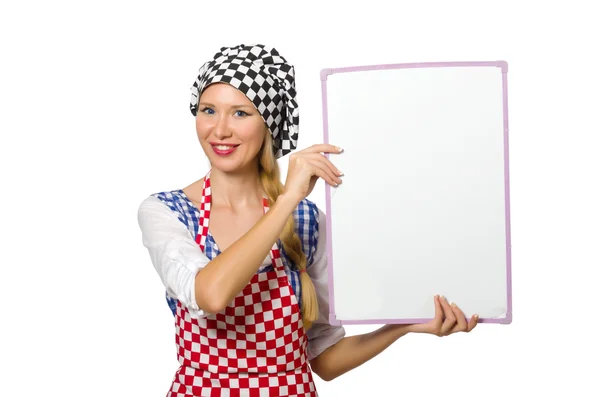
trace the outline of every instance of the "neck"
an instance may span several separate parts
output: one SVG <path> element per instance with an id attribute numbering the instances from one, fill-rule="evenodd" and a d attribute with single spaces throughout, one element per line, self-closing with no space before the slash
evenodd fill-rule
<path id="1" fill-rule="evenodd" d="M 233 173 L 225 172 L 216 169 L 212 169 L 210 178 L 211 182 L 212 199 L 213 205 L 233 208 L 250 206 L 262 201 L 263 191 L 260 179 L 259 170 L 258 166 L 250 169 Z"/>

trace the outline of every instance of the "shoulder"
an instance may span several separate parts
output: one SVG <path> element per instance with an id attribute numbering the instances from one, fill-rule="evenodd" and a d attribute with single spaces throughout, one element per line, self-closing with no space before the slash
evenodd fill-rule
<path id="1" fill-rule="evenodd" d="M 307 257 L 307 266 L 310 266 L 314 261 L 314 255 L 317 248 L 319 233 L 319 226 L 321 218 L 320 214 L 322 213 L 314 202 L 307 199 L 302 199 L 294 212 L 294 216 L 295 230 L 302 243 L 304 252 Z"/>
<path id="2" fill-rule="evenodd" d="M 317 222 L 318 224 L 319 218 L 319 210 L 315 203 L 305 198 L 299 203 L 294 212 L 295 221 L 296 220 L 299 222 Z"/>
<path id="3" fill-rule="evenodd" d="M 153 193 L 143 199 L 138 208 L 138 214 L 142 214 L 143 212 L 150 213 L 170 212 L 176 216 L 179 221 L 189 228 L 191 224 L 190 219 L 192 219 L 191 209 L 181 189 Z"/>

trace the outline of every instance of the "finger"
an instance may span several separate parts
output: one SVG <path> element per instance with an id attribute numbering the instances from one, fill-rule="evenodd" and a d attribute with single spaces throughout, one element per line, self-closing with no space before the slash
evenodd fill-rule
<path id="1" fill-rule="evenodd" d="M 338 186 L 338 183 L 334 178 L 336 177 L 329 174 L 331 173 L 324 167 L 322 167 L 317 164 L 311 163 L 312 173 L 314 175 L 318 176 L 331 185 L 335 187 Z"/>
<path id="2" fill-rule="evenodd" d="M 441 304 L 441 299 L 440 295 L 436 295 L 434 296 L 435 310 L 435 315 L 434 320 L 438 326 L 438 328 L 440 327 L 443 321 L 444 316 L 443 311 Z"/>
<path id="3" fill-rule="evenodd" d="M 318 153 L 314 153 L 316 154 L 309 154 L 308 157 L 309 158 L 314 161 L 319 162 L 325 165 L 334 174 L 336 178 L 343 175 L 343 173 L 329 160 L 323 155 Z"/>
<path id="4" fill-rule="evenodd" d="M 479 317 L 476 313 L 475 315 L 473 315 L 469 321 L 467 331 L 465 332 L 469 332 L 476 327 L 477 323 L 478 323 Z"/>
<path id="5" fill-rule="evenodd" d="M 342 183 L 342 179 L 340 177 L 336 176 L 334 172 L 325 164 L 321 162 L 313 160 L 311 162 L 311 166 L 314 166 L 313 167 L 321 170 L 326 174 L 328 178 L 325 180 L 331 183 L 330 181 L 333 181 L 333 185 L 336 186 Z"/>
<path id="6" fill-rule="evenodd" d="M 316 171 L 316 170 L 320 170 L 327 176 L 324 177 L 320 174 L 317 176 L 322 177 L 326 182 L 335 186 L 336 186 L 343 181 L 329 168 L 325 162 L 323 162 L 324 156 L 320 154 L 316 154 L 312 155 L 305 155 L 304 158 L 305 164 L 309 166 L 311 174 L 317 175 Z"/>
<path id="7" fill-rule="evenodd" d="M 328 144 L 316 144 L 312 146 L 303 150 L 303 151 L 310 152 L 332 153 L 340 153 L 344 150 L 336 146 Z"/>
<path id="8" fill-rule="evenodd" d="M 467 326 L 467 321 L 463 311 L 455 304 L 457 303 L 451 303 L 450 305 L 454 313 L 457 320 L 457 324 L 455 326 L 452 330 L 453 334 L 455 332 L 463 332 L 467 330 L 468 324 Z"/>
<path id="9" fill-rule="evenodd" d="M 434 302 L 435 312 L 434 317 L 429 324 L 430 328 L 429 332 L 433 334 L 438 336 L 442 336 L 441 331 L 441 327 L 443 323 L 443 310 L 441 306 L 440 299 L 440 295 L 435 294 L 434 297 Z"/>
<path id="10" fill-rule="evenodd" d="M 451 307 L 445 297 L 442 296 L 440 300 L 441 304 L 444 314 L 445 319 L 442 325 L 441 330 L 442 335 L 448 335 L 450 330 L 453 328 L 456 322 L 456 317 Z"/>

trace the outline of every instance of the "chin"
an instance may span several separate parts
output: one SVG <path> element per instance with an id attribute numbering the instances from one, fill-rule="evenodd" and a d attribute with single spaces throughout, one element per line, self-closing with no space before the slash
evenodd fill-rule
<path id="1" fill-rule="evenodd" d="M 229 158 L 231 159 L 223 158 L 216 156 L 210 156 L 209 159 L 212 169 L 217 169 L 224 173 L 237 173 L 242 172 L 250 168 L 251 164 L 245 164 L 237 159 Z"/>
<path id="2" fill-rule="evenodd" d="M 217 161 L 211 163 L 211 165 L 213 169 L 217 169 L 222 172 L 227 173 L 235 173 L 241 170 L 243 167 L 238 164 L 230 163 L 222 161 L 217 160 Z"/>
<path id="3" fill-rule="evenodd" d="M 243 145 L 237 148 L 237 151 L 229 155 L 220 155 L 216 153 L 210 145 L 206 145 L 204 148 L 205 153 L 210 163 L 212 169 L 217 169 L 222 172 L 227 173 L 243 173 L 253 169 L 255 166 L 256 157 L 260 151 L 260 147 L 256 147 L 256 152 L 253 157 L 255 161 L 253 161 L 251 156 L 254 148 Z"/>

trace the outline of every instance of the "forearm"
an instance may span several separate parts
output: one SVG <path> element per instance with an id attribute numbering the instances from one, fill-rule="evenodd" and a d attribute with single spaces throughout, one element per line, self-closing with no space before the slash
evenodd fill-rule
<path id="1" fill-rule="evenodd" d="M 314 372 L 318 374 L 321 378 L 327 381 L 331 380 L 363 364 L 379 354 L 401 337 L 410 332 L 410 325 L 386 325 L 370 333 L 346 337 L 319 355 L 318 357 L 311 361 L 311 366 Z"/>
<path id="2" fill-rule="evenodd" d="M 278 239 L 289 217 L 297 205 L 296 199 L 281 194 L 270 210 L 244 235 L 209 263 L 196 275 L 195 284 L 195 291 L 196 301 L 199 307 L 208 312 L 218 312 L 225 308 L 243 289 L 258 270 L 274 244 Z"/>

